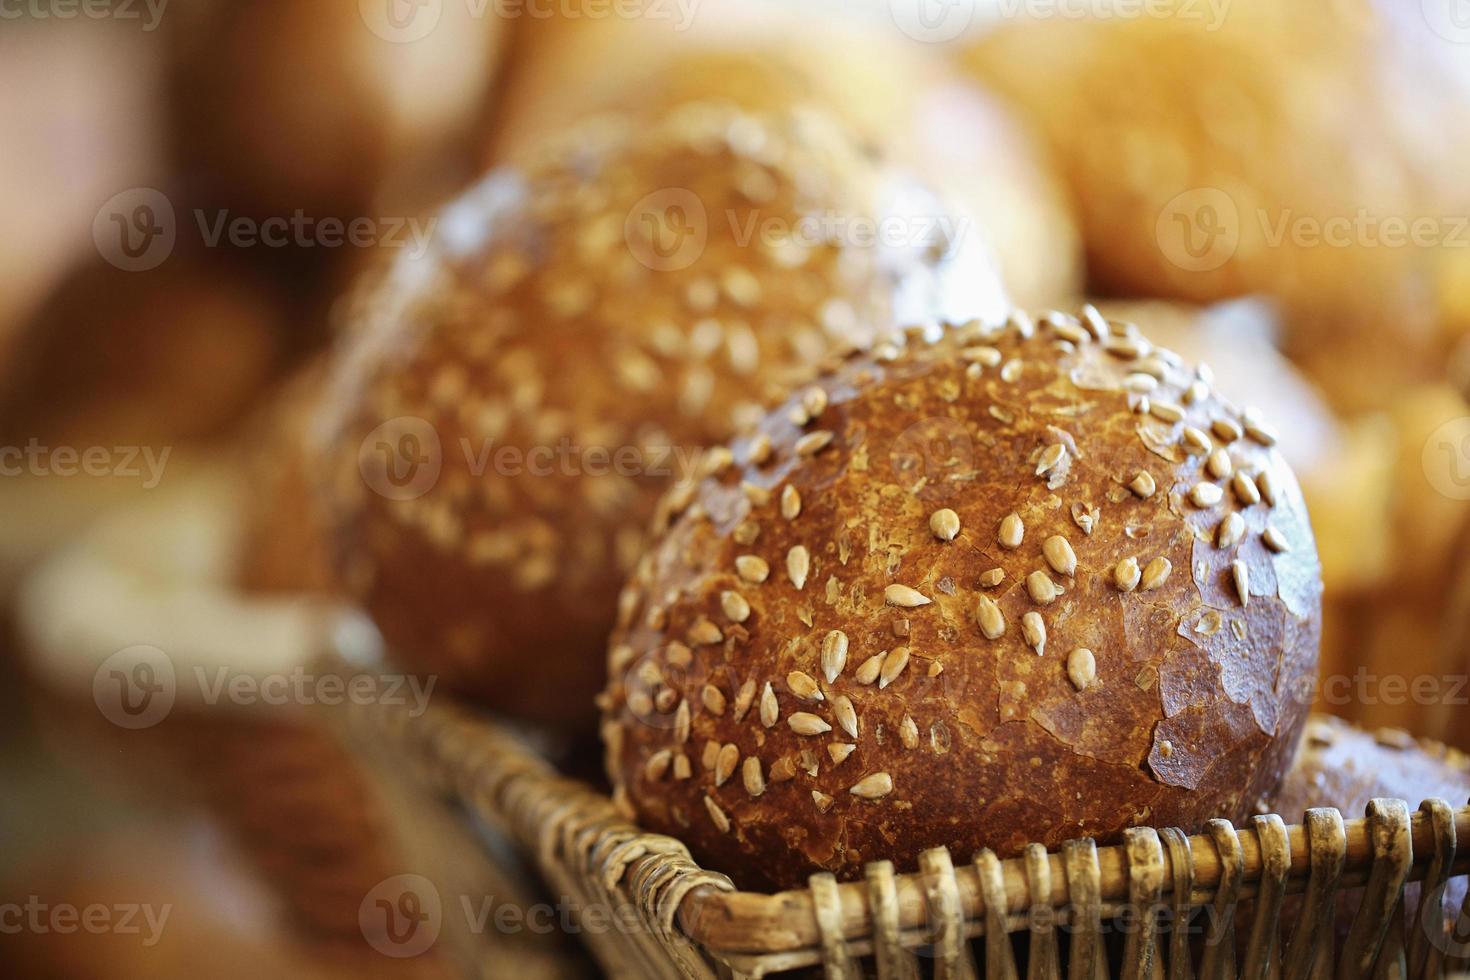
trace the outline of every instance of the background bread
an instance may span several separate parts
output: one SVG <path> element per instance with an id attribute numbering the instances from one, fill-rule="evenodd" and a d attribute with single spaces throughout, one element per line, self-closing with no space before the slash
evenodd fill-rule
<path id="1" fill-rule="evenodd" d="M 733 464 L 665 497 L 655 525 L 664 527 L 624 593 L 611 650 L 604 739 L 616 797 L 647 827 L 682 837 L 700 860 L 748 887 L 794 887 L 819 868 L 850 877 L 875 858 L 911 867 L 922 849 L 944 844 L 960 855 L 1091 835 L 1109 841 L 1134 824 L 1195 828 L 1210 817 L 1243 818 L 1275 789 L 1295 750 L 1316 665 L 1321 582 L 1315 547 L 1298 487 L 1265 425 L 1210 392 L 1208 379 L 1125 324 L 1107 324 L 1088 310 L 1085 324 L 1059 314 L 1031 337 L 1022 317 L 996 329 L 976 325 L 951 332 L 940 342 L 848 359 L 734 445 Z"/>
<path id="2" fill-rule="evenodd" d="M 770 0 L 704 0 L 686 25 L 673 16 L 636 18 L 573 16 L 576 4 L 563 4 L 563 16 L 518 21 L 510 64 L 496 108 L 490 158 L 495 163 L 515 158 L 527 145 L 601 109 L 626 110 L 698 99 L 725 99 L 754 112 L 807 104 L 840 115 L 859 135 L 964 204 L 974 221 L 970 230 L 994 255 L 1009 294 L 1021 305 L 1046 306 L 1071 302 L 1081 286 L 1081 249 L 1069 201 L 1040 141 L 1001 103 L 936 56 L 932 47 L 907 39 L 884 20 L 873 23 Z"/>
<path id="3" fill-rule="evenodd" d="M 1375 0 L 1344 0 L 1329 18 L 1299 6 L 1251 0 L 1230 4 L 1215 22 L 1199 5 L 1175 4 L 1167 15 L 1100 19 L 1044 18 L 999 29 L 968 51 L 967 62 L 1043 127 L 1079 206 L 1090 279 L 1099 291 L 1205 301 L 1266 292 L 1287 304 L 1287 341 L 1342 408 L 1372 407 L 1396 384 L 1438 375 L 1446 333 L 1464 329 L 1450 287 L 1465 261 L 1452 224 L 1470 205 L 1459 162 L 1470 147 L 1470 74 L 1457 44 L 1437 34 L 1421 11 Z M 1415 221 L 1431 223 L 1426 246 L 1406 240 Z"/>
<path id="4" fill-rule="evenodd" d="M 503 711 L 593 728 L 591 701 L 603 678 L 602 654 L 621 580 L 636 559 L 657 494 L 671 479 L 705 462 L 693 450 L 722 441 L 834 348 L 870 343 L 897 323 L 993 314 L 1005 307 L 992 270 L 964 237 L 945 234 L 951 212 L 939 199 L 874 159 L 834 120 L 803 109 L 763 116 L 697 102 L 656 115 L 600 117 L 478 184 L 443 213 L 433 247 L 422 257 L 405 255 L 382 284 L 355 303 L 359 314 L 331 368 L 316 446 L 330 468 L 325 494 L 338 570 L 405 661 Z M 870 245 L 863 229 L 876 224 L 903 234 Z"/>

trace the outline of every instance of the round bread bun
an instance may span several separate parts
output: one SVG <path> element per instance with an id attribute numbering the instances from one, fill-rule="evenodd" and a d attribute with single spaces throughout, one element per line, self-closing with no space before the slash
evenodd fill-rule
<path id="1" fill-rule="evenodd" d="M 498 102 L 490 157 L 495 163 L 514 158 L 527 146 L 601 109 L 629 110 L 693 100 L 727 100 L 751 111 L 774 111 L 807 104 L 840 115 L 858 134 L 937 187 L 958 198 L 975 221 L 970 231 L 991 250 L 1011 298 L 1026 306 L 1047 306 L 1072 301 L 1081 287 L 1081 248 L 1070 204 L 1039 140 L 1000 102 L 935 56 L 928 47 L 872 25 L 765 0 L 706 0 L 688 25 L 672 19 L 572 17 L 525 20 L 515 37 L 517 54 Z"/>
<path id="2" fill-rule="evenodd" d="M 358 217 L 373 205 L 391 208 L 425 204 L 470 172 L 473 133 L 498 64 L 504 22 L 490 8 L 458 3 L 422 4 L 403 11 L 388 6 L 332 0 L 258 0 L 246 7 L 224 0 L 182 0 L 170 6 L 172 133 L 177 164 L 194 178 L 204 196 L 237 214 L 288 217 L 300 211 L 313 219 Z M 413 170 L 420 186 L 409 189 L 402 200 L 383 201 L 378 192 L 403 169 Z M 458 153 L 458 172 L 437 175 Z"/>
<path id="3" fill-rule="evenodd" d="M 870 344 L 898 320 L 962 319 L 1006 308 L 995 275 L 964 238 L 944 235 L 946 204 L 864 152 L 840 125 L 812 111 L 762 115 L 696 102 L 656 116 L 602 116 L 537 151 L 524 167 L 496 171 L 445 210 L 428 253 L 406 256 L 354 306 L 360 312 L 330 370 L 313 457 L 330 460 L 324 493 L 335 561 L 346 589 L 364 604 L 402 661 L 507 712 L 529 719 L 596 729 L 592 698 L 604 681 L 602 654 L 621 582 L 636 560 L 657 496 L 672 479 L 708 462 L 697 449 L 722 442 L 834 349 Z M 863 242 L 863 226 L 890 229 L 877 248 Z M 900 243 L 889 234 L 894 227 L 916 229 Z"/>
<path id="4" fill-rule="evenodd" d="M 1214 395 L 1206 372 L 1147 342 L 1135 325 L 1104 320 L 1088 307 L 1081 319 L 1062 314 L 957 328 L 933 344 L 918 340 L 847 359 L 734 444 L 729 466 L 668 494 L 656 518 L 657 536 L 621 598 L 602 727 L 615 797 L 646 827 L 683 838 L 700 861 L 748 887 L 796 887 L 816 870 L 853 878 L 869 860 L 888 859 L 909 868 L 923 849 L 943 845 L 962 855 L 987 847 L 1011 856 L 1032 840 L 1051 846 L 1082 835 L 1112 841 L 1134 824 L 1197 828 L 1210 817 L 1243 818 L 1280 783 L 1306 717 L 1320 624 L 1320 569 L 1303 499 L 1266 423 Z"/>
<path id="5" fill-rule="evenodd" d="M 1308 360 L 1324 385 L 1347 372 L 1370 384 L 1332 386 L 1342 408 L 1370 406 L 1388 379 L 1415 380 L 1443 371 L 1439 317 L 1447 265 L 1458 258 L 1445 216 L 1464 214 L 1470 203 L 1460 164 L 1470 149 L 1470 74 L 1457 44 L 1435 32 L 1421 10 L 1378 0 L 1342 0 L 1331 15 L 1269 0 L 1241 0 L 1215 21 L 1204 8 L 1179 3 L 1162 16 L 1024 21 L 992 32 L 966 54 L 967 63 L 1043 128 L 1079 204 L 1090 279 L 1102 291 L 1208 301 L 1252 293 L 1267 293 L 1289 303 L 1287 342 Z M 1427 245 L 1409 237 L 1414 221 L 1432 221 Z"/>

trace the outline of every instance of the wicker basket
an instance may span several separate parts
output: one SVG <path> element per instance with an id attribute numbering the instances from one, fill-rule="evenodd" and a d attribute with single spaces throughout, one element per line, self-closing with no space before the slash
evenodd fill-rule
<path id="1" fill-rule="evenodd" d="M 1139 827 L 1112 848 L 1079 839 L 1051 853 L 1034 844 L 1023 857 L 1001 861 L 987 851 L 961 867 L 944 848 L 925 853 L 919 873 L 898 875 L 886 861 L 871 864 L 864 882 L 839 885 L 829 874 L 813 876 L 809 889 L 770 895 L 738 892 L 726 877 L 700 868 L 678 840 L 641 831 L 618 814 L 609 798 L 558 773 L 514 734 L 470 710 L 441 699 L 417 719 L 385 705 L 355 705 L 346 721 L 349 736 L 392 751 L 425 791 L 464 809 L 522 846 L 573 914 L 574 927 L 609 974 L 622 977 L 757 977 L 785 971 L 823 969 L 827 976 L 1032 978 L 1437 977 L 1464 968 L 1470 948 L 1466 914 L 1449 895 L 1463 891 L 1470 855 L 1456 846 L 1470 831 L 1470 810 L 1432 799 L 1414 809 L 1400 800 L 1374 800 L 1364 819 L 1344 821 L 1336 810 L 1311 810 L 1303 825 L 1288 826 L 1276 814 L 1257 817 L 1243 830 L 1215 820 L 1201 836 Z"/>

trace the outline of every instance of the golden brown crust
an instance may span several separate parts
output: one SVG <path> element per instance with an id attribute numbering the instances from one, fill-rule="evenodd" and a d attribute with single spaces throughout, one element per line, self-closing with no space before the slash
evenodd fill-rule
<path id="1" fill-rule="evenodd" d="M 541 147 L 521 169 L 497 171 L 446 210 L 428 255 L 403 257 L 380 288 L 367 294 L 330 374 L 319 438 L 332 468 L 326 491 L 342 576 L 404 659 L 499 708 L 528 717 L 590 727 L 617 590 L 635 560 L 658 492 L 700 461 L 693 448 L 720 443 L 834 349 L 870 343 L 897 322 L 1004 308 L 990 267 L 943 231 L 948 211 L 937 199 L 871 158 L 838 124 L 810 111 L 762 115 L 691 103 L 656 116 L 602 116 Z M 863 244 L 870 226 L 889 236 L 882 247 Z"/>
<path id="2" fill-rule="evenodd" d="M 1320 627 L 1320 567 L 1301 495 L 1266 426 L 1209 391 L 1208 375 L 1147 344 L 1134 327 L 1087 314 L 1082 320 L 1055 313 L 1030 337 L 1024 315 L 990 328 L 976 323 L 929 342 L 849 359 L 735 445 L 732 466 L 666 496 L 654 529 L 664 528 L 624 593 L 611 650 L 604 736 L 616 794 L 647 827 L 682 837 L 701 860 L 748 886 L 794 887 L 819 868 L 850 877 L 879 857 L 911 868 L 921 849 L 944 844 L 960 854 L 1091 835 L 1110 840 L 1135 823 L 1197 827 L 1209 817 L 1243 818 L 1280 781 L 1306 715 Z"/>

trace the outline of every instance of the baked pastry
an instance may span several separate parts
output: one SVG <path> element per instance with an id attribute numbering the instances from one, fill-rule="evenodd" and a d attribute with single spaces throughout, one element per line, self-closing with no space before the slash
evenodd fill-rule
<path id="1" fill-rule="evenodd" d="M 728 101 L 751 111 L 772 111 L 807 104 L 839 115 L 863 138 L 965 205 L 972 220 L 965 233 L 978 237 L 993 254 L 1009 294 L 1019 304 L 1039 307 L 1071 302 L 1081 289 L 1081 248 L 1071 205 L 1041 143 L 1001 102 L 936 57 L 930 48 L 870 25 L 788 4 L 730 0 L 707 0 L 688 24 L 660 17 L 624 18 L 575 16 L 576 3 L 562 4 L 562 17 L 525 18 L 514 37 L 516 54 L 497 101 L 491 161 L 514 159 L 528 145 L 602 109 L 627 110 L 699 99 Z"/>
<path id="2" fill-rule="evenodd" d="M 1435 31 L 1421 11 L 1375 0 L 1346 0 L 1329 19 L 1298 5 L 1242 0 L 1218 21 L 1180 4 L 1156 17 L 1022 20 L 997 30 L 970 48 L 965 61 L 1044 130 L 1078 203 L 1090 277 L 1099 291 L 1208 301 L 1252 293 L 1270 294 L 1287 304 L 1286 341 L 1343 410 L 1370 407 L 1394 384 L 1437 376 L 1443 370 L 1441 316 L 1449 264 L 1458 257 L 1455 225 L 1438 220 L 1470 206 L 1459 164 L 1470 149 L 1470 76 L 1458 45 Z"/>
<path id="3" fill-rule="evenodd" d="M 1060 313 L 957 328 L 935 344 L 916 340 L 847 359 L 734 444 L 726 465 L 666 495 L 655 522 L 658 534 L 623 594 L 611 647 L 603 733 L 616 799 L 647 828 L 681 837 L 701 862 L 750 887 L 795 887 L 819 869 L 850 878 L 875 858 L 912 868 L 920 851 L 941 844 L 964 856 L 985 846 L 1010 856 L 1032 840 L 1049 845 L 1084 835 L 1111 842 L 1134 824 L 1197 828 L 1209 818 L 1241 819 L 1276 788 L 1295 751 L 1317 663 L 1321 573 L 1302 496 L 1266 422 L 1215 395 L 1208 373 L 1149 343 L 1136 327 L 1085 310 L 1081 319 Z"/>
<path id="4" fill-rule="evenodd" d="M 604 680 L 602 654 L 622 579 L 635 563 L 657 496 L 674 476 L 718 464 L 722 454 L 697 451 L 722 442 L 835 349 L 870 344 L 898 321 L 966 318 L 1006 308 L 992 270 L 962 237 L 951 242 L 932 220 L 911 240 L 871 247 L 852 231 L 864 222 L 895 222 L 950 213 L 942 201 L 871 157 L 837 122 L 810 110 L 761 115 L 696 102 L 660 114 L 601 117 L 540 148 L 524 166 L 495 172 L 448 207 L 425 256 L 404 255 L 384 281 L 354 304 L 359 313 L 330 369 L 313 457 L 327 460 L 323 490 L 335 564 L 345 589 L 363 603 L 403 662 L 502 710 L 527 718 L 595 729 L 592 699 Z"/>

